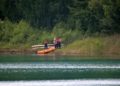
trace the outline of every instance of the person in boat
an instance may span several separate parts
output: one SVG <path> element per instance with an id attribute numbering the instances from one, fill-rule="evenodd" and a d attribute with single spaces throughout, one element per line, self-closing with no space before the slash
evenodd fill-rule
<path id="1" fill-rule="evenodd" d="M 44 43 L 44 49 L 48 49 L 48 40 L 45 40 Z"/>

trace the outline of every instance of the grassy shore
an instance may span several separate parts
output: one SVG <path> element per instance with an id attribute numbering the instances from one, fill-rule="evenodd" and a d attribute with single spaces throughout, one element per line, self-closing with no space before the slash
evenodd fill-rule
<path id="1" fill-rule="evenodd" d="M 113 35 L 112 36 L 108 36 L 104 37 L 104 36 L 99 37 L 101 36 L 97 37 L 88 37 L 84 39 L 77 40 L 72 43 L 69 43 L 71 44 L 65 46 L 63 49 L 57 51 L 64 53 L 62 54 L 69 54 L 67 55 L 74 54 L 82 56 L 120 56 L 120 35 Z"/>
<path id="2" fill-rule="evenodd" d="M 55 52 L 53 52 L 47 55 L 69 55 L 74 56 L 72 55 L 77 56 L 89 56 L 93 57 L 100 56 L 115 57 L 120 58 L 120 35 L 113 35 L 111 36 L 105 36 L 93 37 L 89 37 L 81 39 L 78 39 L 75 41 L 66 45 L 64 45 L 64 47 L 60 49 L 55 50 Z M 0 54 L 29 54 L 33 53 L 31 54 L 36 54 L 37 49 L 35 50 L 32 49 L 30 45 L 28 49 L 27 47 L 25 50 L 24 46 L 21 48 L 17 48 L 13 49 L 9 48 L 5 49 L 1 48 L 3 49 L 0 49 Z"/>

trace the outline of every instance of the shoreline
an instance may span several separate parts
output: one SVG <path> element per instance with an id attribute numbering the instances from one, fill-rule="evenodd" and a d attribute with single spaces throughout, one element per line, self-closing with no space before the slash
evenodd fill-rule
<path id="1" fill-rule="evenodd" d="M 87 58 L 85 57 L 90 57 L 87 59 L 91 58 L 100 59 L 120 59 L 120 55 L 111 54 L 107 53 L 109 54 L 93 54 L 93 55 L 89 53 L 85 53 L 75 52 L 76 50 L 74 52 L 72 51 L 66 51 L 68 52 L 64 51 L 64 52 L 60 50 L 57 50 L 47 54 L 42 55 L 38 55 L 36 52 L 38 51 L 34 49 L 11 49 L 5 48 L 7 49 L 0 49 L 0 55 L 28 55 L 35 54 L 39 56 L 72 56 L 83 57 Z M 103 58 L 98 58 L 100 57 L 105 57 Z"/>
<path id="2" fill-rule="evenodd" d="M 30 49 L 12 49 L 7 48 L 3 49 L 0 49 L 0 54 L 31 54 L 36 52 L 36 50 Z"/>
<path id="3" fill-rule="evenodd" d="M 117 34 L 115 35 L 103 37 L 102 36 L 96 37 L 89 37 L 84 39 L 78 40 L 75 41 L 71 43 L 66 45 L 60 49 L 56 49 L 54 52 L 50 52 L 50 53 L 43 55 L 46 56 L 74 56 L 83 57 L 81 56 L 86 57 L 87 55 L 87 57 L 91 56 L 89 57 L 95 57 L 102 56 L 100 57 L 114 58 L 112 59 L 116 58 L 120 59 L 120 36 L 119 34 L 117 35 Z M 32 45 L 25 47 L 25 45 L 19 45 L 19 47 L 13 47 L 15 46 L 7 47 L 1 47 L 5 45 L 1 45 L 0 51 L 0 55 L 3 54 L 7 54 L 5 55 L 10 54 L 12 55 L 17 54 L 21 55 L 24 54 L 22 55 L 30 54 L 28 55 L 32 54 L 37 55 L 37 50 L 41 50 L 43 48 L 43 44 L 41 49 L 41 45 L 35 45 L 32 47 L 31 47 Z"/>

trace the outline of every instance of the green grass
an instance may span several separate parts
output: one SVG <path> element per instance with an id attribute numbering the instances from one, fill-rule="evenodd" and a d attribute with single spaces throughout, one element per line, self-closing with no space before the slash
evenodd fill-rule
<path id="1" fill-rule="evenodd" d="M 112 35 L 114 36 L 102 37 L 91 37 L 80 40 L 77 40 L 70 44 L 64 47 L 64 49 L 60 50 L 66 52 L 77 53 L 81 55 L 94 56 L 98 55 L 97 56 L 101 55 L 100 56 L 102 55 L 105 56 L 103 55 L 108 56 L 120 56 L 120 51 L 119 53 L 120 49 L 120 35 Z"/>

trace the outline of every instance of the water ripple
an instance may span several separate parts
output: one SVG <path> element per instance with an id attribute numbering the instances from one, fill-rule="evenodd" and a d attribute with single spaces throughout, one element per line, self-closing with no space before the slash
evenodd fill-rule
<path id="1" fill-rule="evenodd" d="M 120 79 L 106 79 L 104 80 L 45 80 L 31 81 L 0 81 L 0 86 L 120 86 Z"/>
<path id="2" fill-rule="evenodd" d="M 120 64 L 89 64 L 91 63 L 86 64 L 76 63 L 78 64 L 74 63 L 0 63 L 0 69 L 16 69 L 14 68 L 19 69 L 24 69 L 22 68 L 27 69 L 33 68 L 31 69 L 36 68 L 42 68 L 46 69 L 44 68 L 49 69 L 47 68 L 51 69 L 49 68 L 53 69 L 51 68 L 58 69 L 62 69 L 60 68 L 65 69 L 83 69 L 88 68 L 86 69 L 90 68 L 94 68 L 101 69 L 105 68 L 110 69 L 120 69 Z"/>

